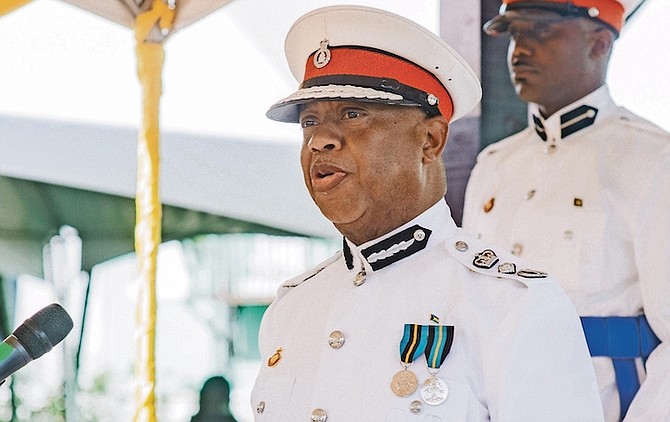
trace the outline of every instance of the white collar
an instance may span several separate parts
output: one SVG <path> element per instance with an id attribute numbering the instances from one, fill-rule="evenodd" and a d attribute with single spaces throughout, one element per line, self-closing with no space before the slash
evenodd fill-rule
<path id="1" fill-rule="evenodd" d="M 594 124 L 597 120 L 601 120 L 612 113 L 616 107 L 611 97 L 607 86 L 604 85 L 589 94 L 557 111 L 547 118 L 542 117 L 538 105 L 534 103 L 530 103 L 528 109 L 528 116 L 529 126 L 535 130 L 540 140 L 548 142 L 554 147 L 558 141 L 566 138 L 573 134 Z"/>

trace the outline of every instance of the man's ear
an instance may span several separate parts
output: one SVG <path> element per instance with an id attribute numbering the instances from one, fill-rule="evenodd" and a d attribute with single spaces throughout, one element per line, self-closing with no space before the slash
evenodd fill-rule
<path id="1" fill-rule="evenodd" d="M 448 132 L 448 122 L 443 116 L 439 115 L 437 116 L 429 118 L 424 121 L 426 129 L 425 138 L 423 146 L 423 163 L 428 164 L 440 158 L 441 155 L 446 145 L 446 140 Z"/>
<path id="2" fill-rule="evenodd" d="M 601 26 L 595 30 L 591 52 L 592 57 L 597 58 L 603 57 L 608 58 L 611 52 L 615 38 L 614 33 L 607 28 Z"/>

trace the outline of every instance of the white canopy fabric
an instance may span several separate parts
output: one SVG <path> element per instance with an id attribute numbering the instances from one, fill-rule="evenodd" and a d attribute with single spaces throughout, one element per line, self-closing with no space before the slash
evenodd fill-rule
<path id="1" fill-rule="evenodd" d="M 295 143 L 263 143 L 246 140 L 218 138 L 211 136 L 164 132 L 161 139 L 161 201 L 166 204 L 261 224 L 306 235 L 329 237 L 337 235 L 335 229 L 321 214 L 310 198 L 304 185 L 299 164 L 299 145 Z M 0 115 L 0 137 L 2 144 L 0 159 L 0 175 L 134 198 L 136 189 L 136 130 L 130 128 L 4 116 Z"/>
<path id="2" fill-rule="evenodd" d="M 136 0 L 61 0 L 110 20 L 114 22 L 133 29 L 136 16 L 150 8 L 152 1 Z M 171 32 L 173 33 L 195 22 L 205 16 L 229 3 L 232 0 L 209 0 L 205 1 L 197 0 L 172 0 L 172 3 L 178 6 L 173 26 Z"/>

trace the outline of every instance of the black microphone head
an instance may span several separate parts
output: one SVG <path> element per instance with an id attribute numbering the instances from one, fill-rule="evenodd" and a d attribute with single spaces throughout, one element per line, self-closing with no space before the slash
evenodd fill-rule
<path id="1" fill-rule="evenodd" d="M 64 339 L 73 327 L 73 321 L 67 312 L 56 302 L 45 307 L 29 318 L 12 333 L 25 349 L 32 359 L 36 359 L 52 349 L 57 344 Z"/>

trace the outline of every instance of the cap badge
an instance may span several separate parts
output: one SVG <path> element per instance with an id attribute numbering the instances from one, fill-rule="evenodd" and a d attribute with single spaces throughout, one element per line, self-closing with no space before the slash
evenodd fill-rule
<path id="1" fill-rule="evenodd" d="M 313 63 L 315 67 L 319 69 L 325 67 L 329 62 L 331 57 L 331 53 L 328 47 L 329 42 L 326 38 L 320 42 L 320 47 L 314 55 Z"/>

